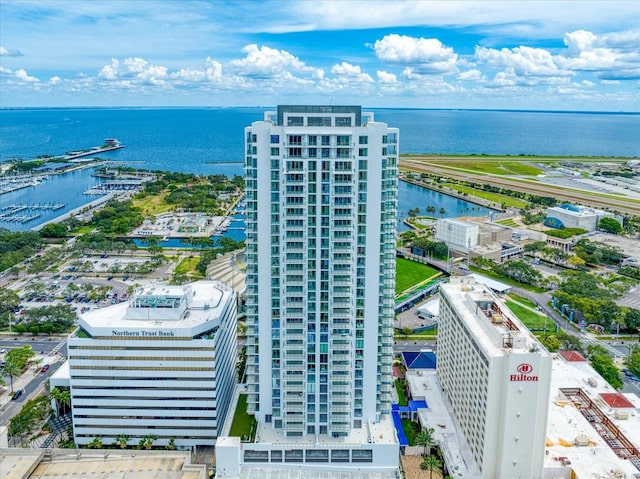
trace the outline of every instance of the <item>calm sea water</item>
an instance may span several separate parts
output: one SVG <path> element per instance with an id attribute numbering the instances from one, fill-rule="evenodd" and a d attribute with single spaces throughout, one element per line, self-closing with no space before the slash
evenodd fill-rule
<path id="1" fill-rule="evenodd" d="M 104 158 L 123 162 L 144 169 L 177 171 L 208 175 L 213 174 L 242 175 L 244 127 L 263 118 L 263 112 L 274 108 L 130 109 L 110 109 L 34 109 L 0 110 L 0 162 L 15 158 L 31 159 L 41 155 L 59 155 L 71 150 L 85 149 L 102 144 L 105 138 L 117 138 L 125 145 L 125 149 L 99 154 Z M 571 113 L 443 110 L 364 109 L 375 113 L 375 119 L 400 129 L 400 153 L 547 155 L 578 156 L 640 156 L 640 114 Z M 0 206 L 16 203 L 36 203 L 63 202 L 68 206 L 55 212 L 46 212 L 36 221 L 22 225 L 0 222 L 0 226 L 16 230 L 25 230 L 93 199 L 81 193 L 97 182 L 89 170 L 52 178 L 39 186 L 0 196 Z M 488 212 L 463 201 L 408 185 L 401 185 L 399 195 L 399 216 L 406 216 L 407 209 L 432 205 L 446 210 L 445 216 L 456 216 L 460 214 L 483 215 Z"/>

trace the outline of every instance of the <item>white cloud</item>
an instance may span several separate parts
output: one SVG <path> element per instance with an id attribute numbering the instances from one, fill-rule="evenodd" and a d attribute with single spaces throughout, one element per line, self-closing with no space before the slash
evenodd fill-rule
<path id="1" fill-rule="evenodd" d="M 377 74 L 378 82 L 385 85 L 390 85 L 397 84 L 398 82 L 397 76 L 395 74 L 384 71 L 377 71 Z"/>
<path id="2" fill-rule="evenodd" d="M 583 30 L 578 30 L 565 34 L 564 42 L 568 50 L 558 57 L 558 63 L 565 68 L 576 71 L 597 71 L 600 78 L 616 78 L 627 79 L 640 78 L 640 30 L 634 30 L 599 36 L 591 32 Z"/>
<path id="3" fill-rule="evenodd" d="M 346 62 L 342 62 L 341 64 L 334 65 L 331 70 L 332 74 L 350 81 L 357 83 L 373 83 L 374 80 L 372 78 L 369 74 L 362 72 L 360 66 L 350 64 Z"/>
<path id="4" fill-rule="evenodd" d="M 462 72 L 460 72 L 457 78 L 463 81 L 485 81 L 486 77 L 477 69 L 472 69 Z"/>
<path id="5" fill-rule="evenodd" d="M 508 67 L 501 71 L 497 72 L 493 80 L 490 82 L 490 86 L 494 87 L 515 86 L 524 86 L 549 85 L 568 84 L 572 81 L 570 76 L 546 76 L 524 75 L 520 74 L 512 67 Z"/>
<path id="6" fill-rule="evenodd" d="M 251 44 L 244 47 L 243 51 L 247 55 L 242 59 L 230 60 L 229 65 L 236 70 L 238 74 L 251 77 L 262 78 L 280 77 L 289 72 L 320 78 L 323 76 L 322 70 L 315 69 L 307 66 L 296 57 L 292 55 L 287 51 L 274 49 L 266 46 L 259 47 L 255 44 Z"/>
<path id="7" fill-rule="evenodd" d="M 98 75 L 99 80 L 114 81 L 126 80 L 135 83 L 153 85 L 159 86 L 166 85 L 167 74 L 167 67 L 149 64 L 146 60 L 136 57 L 129 57 L 121 62 L 117 59 L 112 59 L 110 64 L 103 66 Z"/>
<path id="8" fill-rule="evenodd" d="M 36 77 L 28 75 L 28 73 L 23 69 L 18 69 L 20 70 L 16 70 L 14 74 L 16 78 L 24 82 L 33 83 L 40 81 Z"/>
<path id="9" fill-rule="evenodd" d="M 480 2 L 462 1 L 431 1 L 397 0 L 391 2 L 352 0 L 347 3 L 329 0 L 308 1 L 298 0 L 293 6 L 284 2 L 267 22 L 278 24 L 279 31 L 329 30 L 404 27 L 460 27 L 473 30 L 491 38 L 510 36 L 525 38 L 558 37 L 578 25 L 592 29 L 617 29 L 624 25 L 634 24 L 634 19 L 640 18 L 640 3 L 627 1 L 600 1 L 580 2 L 578 6 L 575 1 L 531 1 L 509 2 L 484 0 Z"/>
<path id="10" fill-rule="evenodd" d="M 112 59 L 110 65 L 105 65 L 101 70 L 98 75 L 99 79 L 110 80 L 117 80 L 118 76 L 119 61 L 116 59 Z"/>
<path id="11" fill-rule="evenodd" d="M 208 56 L 201 69 L 181 69 L 177 72 L 171 74 L 171 77 L 182 81 L 186 83 L 195 82 L 202 82 L 206 81 L 216 83 L 220 83 L 223 78 L 223 72 L 222 65 Z"/>
<path id="12" fill-rule="evenodd" d="M 49 79 L 49 83 L 52 85 L 56 85 L 62 81 L 62 79 L 58 76 L 54 76 Z"/>
<path id="13" fill-rule="evenodd" d="M 447 47 L 435 38 L 428 39 L 392 34 L 376 41 L 373 48 L 378 58 L 390 64 L 411 65 L 412 70 L 420 74 L 433 74 L 452 73 L 456 71 L 457 55 L 451 47 Z"/>
<path id="14" fill-rule="evenodd" d="M 9 50 L 2 46 L 0 46 L 0 56 L 18 57 L 23 56 L 23 53 L 18 50 L 15 49 Z"/>
<path id="15" fill-rule="evenodd" d="M 522 46 L 511 49 L 504 48 L 499 50 L 477 46 L 475 52 L 475 58 L 480 62 L 491 66 L 511 68 L 516 75 L 523 76 L 536 76 L 540 77 L 547 76 L 569 76 L 574 74 L 572 72 L 562 69 L 556 64 L 556 61 L 549 51 L 544 49 Z"/>

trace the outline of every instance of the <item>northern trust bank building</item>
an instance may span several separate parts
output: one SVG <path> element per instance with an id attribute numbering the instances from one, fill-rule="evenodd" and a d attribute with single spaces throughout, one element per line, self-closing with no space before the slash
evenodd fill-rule
<path id="1" fill-rule="evenodd" d="M 66 378 L 52 378 L 52 385 L 70 386 L 75 441 L 79 446 L 87 444 L 99 436 L 104 444 L 111 444 L 126 435 L 129 445 L 137 445 L 143 437 L 154 436 L 154 447 L 174 444 L 178 447 L 213 445 L 225 419 L 235 384 L 235 363 L 237 356 L 236 327 L 236 304 L 233 291 L 220 282 L 200 281 L 182 286 L 160 285 L 137 290 L 129 301 L 79 315 L 79 328 L 68 340 L 69 360 Z"/>

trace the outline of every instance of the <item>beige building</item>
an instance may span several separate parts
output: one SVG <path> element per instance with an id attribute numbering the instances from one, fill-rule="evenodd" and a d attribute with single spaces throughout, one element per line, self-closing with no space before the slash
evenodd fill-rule
<path id="1" fill-rule="evenodd" d="M 59 479 L 63 477 L 71 477 L 77 479 L 118 479 L 135 478 L 158 479 L 207 479 L 206 465 L 191 464 L 191 453 L 187 451 L 164 450 L 160 451 L 132 450 L 113 449 L 109 450 L 83 449 L 44 449 L 0 448 L 0 479 Z"/>

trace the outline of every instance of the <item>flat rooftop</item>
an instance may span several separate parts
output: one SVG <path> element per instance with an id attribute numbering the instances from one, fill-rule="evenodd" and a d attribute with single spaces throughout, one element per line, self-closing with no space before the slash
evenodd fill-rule
<path id="1" fill-rule="evenodd" d="M 296 438 L 286 437 L 283 430 L 273 428 L 271 424 L 265 423 L 259 423 L 255 443 L 267 444 L 290 445 L 299 447 L 310 446 L 314 446 L 323 448 L 334 447 L 349 447 L 360 446 L 368 444 L 397 444 L 398 440 L 395 432 L 395 428 L 390 414 L 382 417 L 380 423 L 365 424 L 362 428 L 356 429 L 352 428 L 347 436 L 343 437 L 334 438 L 328 435 L 319 435 L 315 436 L 311 435 Z"/>
<path id="2" fill-rule="evenodd" d="M 448 465 L 451 469 L 454 477 L 480 477 L 479 469 L 457 421 L 451 412 L 451 405 L 443 392 L 435 370 L 422 370 L 416 371 L 412 370 L 406 372 L 406 378 L 410 385 L 413 400 L 424 400 L 429 408 L 418 410 L 418 417 L 422 427 L 430 427 L 434 429 L 433 436 L 435 442 L 441 449 Z"/>
<path id="3" fill-rule="evenodd" d="M 633 478 L 635 474 L 640 474 L 640 468 L 636 467 L 630 459 L 622 459 L 613 451 L 618 439 L 606 438 L 600 432 L 606 430 L 606 422 L 618 429 L 620 437 L 624 437 L 637 448 L 640 444 L 640 398 L 634 394 L 623 394 L 616 391 L 584 361 L 567 361 L 560 355 L 555 355 L 552 363 L 551 392 L 547 433 L 547 443 L 545 461 L 545 467 L 561 467 L 563 463 L 574 470 L 578 478 L 605 477 L 613 477 L 610 471 L 620 471 L 627 478 Z M 607 418 L 603 420 L 590 414 L 583 404 L 576 404 L 563 391 L 579 389 L 583 398 L 587 398 Z"/>
<path id="4" fill-rule="evenodd" d="M 180 337 L 192 334 L 194 329 L 207 323 L 218 320 L 233 297 L 233 292 L 224 283 L 217 281 L 200 281 L 181 286 L 157 285 L 147 286 L 138 290 L 125 302 L 86 312 L 79 316 L 79 325 L 93 336 L 134 336 L 129 332 L 140 332 L 142 327 L 146 332 L 163 331 L 175 333 L 165 335 Z M 146 337 L 152 334 L 141 334 Z M 124 334 L 114 334 L 120 331 Z"/>
<path id="5" fill-rule="evenodd" d="M 601 242 L 609 246 L 612 246 L 620 248 L 624 257 L 628 258 L 630 257 L 640 261 L 640 242 L 638 237 L 632 238 L 605 233 L 597 233 L 585 236 L 583 237 L 592 242 Z"/>
<path id="6" fill-rule="evenodd" d="M 477 339 L 479 346 L 485 349 L 489 356 L 500 356 L 506 354 L 507 349 L 511 354 L 521 352 L 529 352 L 531 347 L 539 347 L 539 343 L 512 311 L 486 285 L 480 284 L 471 276 L 451 277 L 449 283 L 440 286 L 441 296 L 449 296 L 455 305 L 458 312 L 474 337 Z"/>
<path id="7" fill-rule="evenodd" d="M 307 469 L 303 467 L 289 468 L 277 468 L 241 467 L 239 479 L 399 479 L 399 473 L 394 471 L 368 471 L 364 469 L 360 470 L 346 471 L 317 470 Z"/>
<path id="8" fill-rule="evenodd" d="M 0 478 L 5 479 L 57 479 L 70 476 L 76 478 L 125 479 L 136 477 L 148 479 L 206 479 L 206 466 L 191 464 L 190 452 L 177 451 L 105 450 L 43 449 L 31 449 L 11 448 L 9 449 L 0 449 Z"/>

